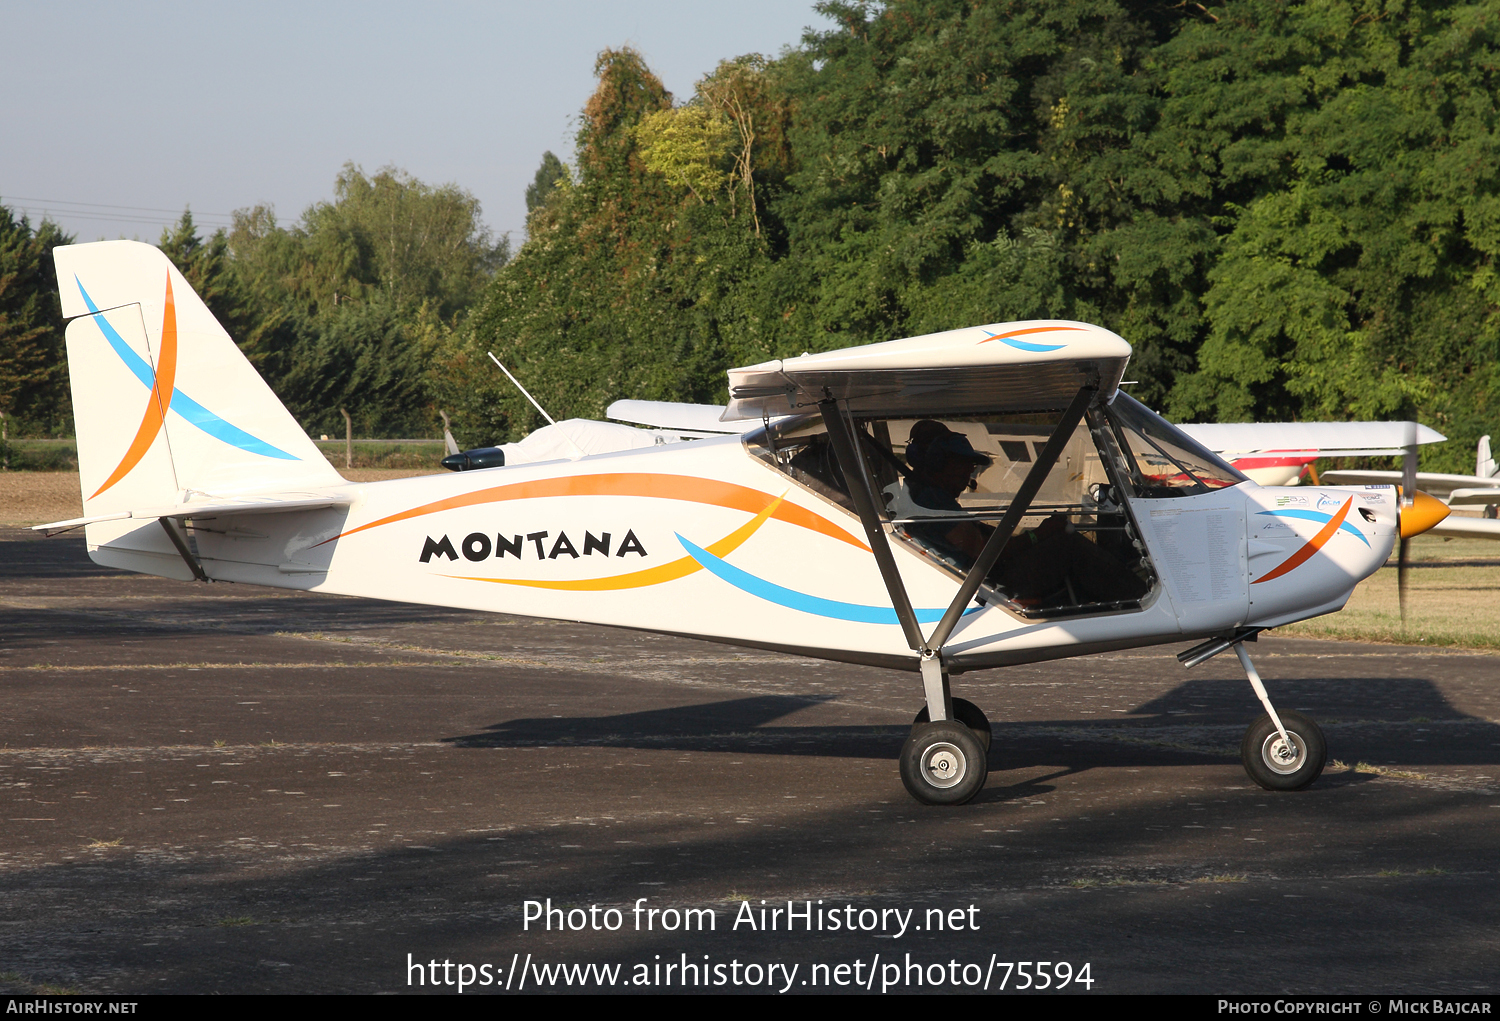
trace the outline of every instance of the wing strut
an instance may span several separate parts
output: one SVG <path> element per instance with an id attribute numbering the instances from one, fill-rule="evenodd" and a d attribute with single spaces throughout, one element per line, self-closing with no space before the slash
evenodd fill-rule
<path id="1" fill-rule="evenodd" d="M 839 464 L 844 472 L 847 487 L 865 531 L 909 647 L 925 656 L 929 654 L 903 581 L 894 560 L 876 503 L 873 484 L 864 460 L 856 450 L 850 424 L 840 412 L 836 400 L 830 398 L 818 404 Z"/>
<path id="2" fill-rule="evenodd" d="M 1086 386 L 1080 389 L 1058 423 L 1044 448 L 1037 458 L 1004 516 L 993 531 L 928 642 L 930 648 L 941 650 L 981 583 L 995 564 L 1055 463 L 1059 458 L 1098 391 L 1096 387 Z"/>

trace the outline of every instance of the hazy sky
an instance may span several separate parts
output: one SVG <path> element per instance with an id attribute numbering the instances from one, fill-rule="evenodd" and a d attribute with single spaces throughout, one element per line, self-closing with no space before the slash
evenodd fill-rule
<path id="1" fill-rule="evenodd" d="M 806 0 L 762 0 L 739 7 L 704 0 L 622 3 L 581 0 L 534 2 L 324 3 L 92 3 L 0 1 L 9 96 L 0 118 L 0 203 L 26 211 L 35 223 L 48 214 L 83 241 L 124 236 L 153 241 L 186 205 L 205 228 L 225 224 L 232 209 L 272 202 L 282 223 L 294 221 L 309 203 L 331 197 L 334 178 L 347 159 L 371 171 L 391 163 L 432 184 L 455 182 L 480 198 L 489 227 L 521 241 L 525 191 L 545 149 L 569 160 L 576 116 L 593 88 L 592 65 L 600 49 L 628 44 L 638 49 L 680 102 L 720 59 L 798 44 L 805 27 L 832 27 Z"/>

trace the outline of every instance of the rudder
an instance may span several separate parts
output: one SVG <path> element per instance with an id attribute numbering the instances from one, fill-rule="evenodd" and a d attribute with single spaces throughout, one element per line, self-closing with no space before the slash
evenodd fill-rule
<path id="1" fill-rule="evenodd" d="M 137 242 L 115 241 L 55 248 L 62 312 L 70 321 L 66 334 L 85 514 L 94 515 L 173 501 L 185 490 L 221 495 L 343 484 L 342 479 L 254 369 L 171 261 L 155 247 Z"/>

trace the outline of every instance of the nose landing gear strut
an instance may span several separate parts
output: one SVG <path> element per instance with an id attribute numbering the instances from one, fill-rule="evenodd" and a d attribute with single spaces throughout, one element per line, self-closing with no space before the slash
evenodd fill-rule
<path id="1" fill-rule="evenodd" d="M 1247 774 L 1263 789 L 1288 791 L 1305 789 L 1322 773 L 1327 757 L 1327 745 L 1322 731 L 1310 717 L 1291 710 L 1278 713 L 1243 643 L 1255 639 L 1259 629 L 1248 629 L 1230 638 L 1214 639 L 1180 654 L 1178 658 L 1186 667 L 1192 667 L 1232 647 L 1256 695 L 1266 712 L 1247 729 L 1241 745 L 1241 759 Z"/>

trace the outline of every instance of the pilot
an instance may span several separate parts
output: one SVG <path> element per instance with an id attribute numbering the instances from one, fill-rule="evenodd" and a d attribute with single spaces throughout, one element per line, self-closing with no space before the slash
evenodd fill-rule
<path id="1" fill-rule="evenodd" d="M 1118 560 L 1070 527 L 1066 514 L 1056 513 L 1036 527 L 1011 538 L 988 578 L 1022 605 L 1052 605 L 1083 602 L 1112 602 L 1138 598 L 1146 592 L 1146 584 Z M 991 458 L 975 450 L 967 437 L 934 420 L 921 420 L 912 427 L 905 455 L 911 470 L 901 516 L 918 518 L 936 511 L 948 520 L 907 524 L 905 530 L 927 546 L 967 567 L 977 559 L 993 528 L 977 520 L 951 520 L 954 516 L 967 515 L 957 498 L 976 484 L 977 477 L 993 463 Z"/>
<path id="2" fill-rule="evenodd" d="M 952 431 L 942 423 L 930 419 L 919 421 L 912 427 L 905 458 L 912 471 L 907 482 L 905 497 L 914 507 L 902 507 L 903 516 L 917 517 L 932 516 L 931 511 L 946 516 L 968 515 L 956 497 L 975 486 L 977 477 L 993 463 L 991 458 L 975 450 L 966 436 Z M 973 521 L 935 521 L 929 525 L 910 525 L 907 530 L 920 539 L 950 555 L 957 553 L 970 563 L 977 558 L 989 534 L 988 529 Z"/>

